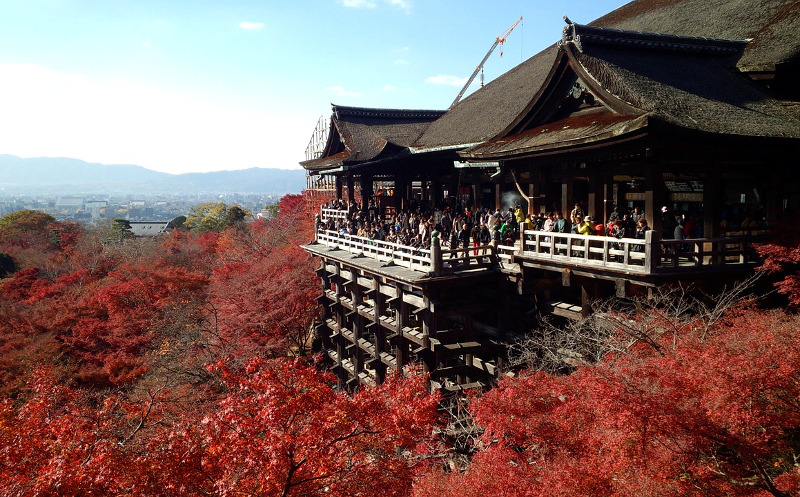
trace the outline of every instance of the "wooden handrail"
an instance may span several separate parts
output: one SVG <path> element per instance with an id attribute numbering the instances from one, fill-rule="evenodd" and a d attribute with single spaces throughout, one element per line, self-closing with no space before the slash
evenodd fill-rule
<path id="1" fill-rule="evenodd" d="M 657 234 L 651 230 L 646 233 L 645 239 L 621 238 L 529 230 L 523 233 L 523 248 L 521 256 L 526 259 L 545 260 L 595 267 L 601 267 L 635 273 L 648 274 L 683 271 L 743 264 L 755 264 L 758 260 L 752 247 L 756 237 L 747 236 L 670 240 L 661 240 Z"/>
<path id="2" fill-rule="evenodd" d="M 345 234 L 330 230 L 319 230 L 316 236 L 317 243 L 369 258 L 423 272 L 432 273 L 435 277 L 462 269 L 475 269 L 493 267 L 497 261 L 497 253 L 491 245 L 450 249 L 439 246 L 438 241 L 429 249 L 419 248 L 396 243 Z"/>

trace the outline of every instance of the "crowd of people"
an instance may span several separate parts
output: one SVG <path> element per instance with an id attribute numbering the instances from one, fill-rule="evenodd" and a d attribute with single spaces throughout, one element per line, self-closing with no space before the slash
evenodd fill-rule
<path id="1" fill-rule="evenodd" d="M 432 240 L 438 238 L 441 245 L 451 248 L 476 248 L 488 245 L 495 239 L 499 243 L 511 243 L 518 238 L 521 230 L 527 229 L 524 224 L 530 221 L 518 203 L 504 212 L 499 209 L 476 209 L 456 203 L 431 208 L 418 204 L 407 210 L 388 213 L 371 202 L 366 207 L 358 203 L 349 204 L 345 199 L 324 204 L 322 208 L 333 209 L 344 212 L 344 216 L 330 216 L 325 220 L 318 218 L 318 229 L 324 229 L 371 239 L 391 242 L 419 248 L 429 248 Z"/>
<path id="2" fill-rule="evenodd" d="M 481 247 L 495 241 L 503 245 L 513 245 L 523 231 L 530 230 L 623 238 L 645 239 L 645 233 L 651 229 L 643 211 L 637 207 L 616 207 L 605 222 L 587 213 L 581 203 L 576 203 L 566 218 L 559 210 L 530 216 L 525 214 L 518 201 L 506 210 L 484 208 L 476 209 L 453 202 L 443 206 L 429 207 L 416 203 L 406 210 L 396 212 L 383 209 L 374 201 L 365 206 L 356 202 L 349 204 L 346 200 L 338 199 L 321 207 L 344 212 L 339 216 L 330 216 L 324 221 L 318 216 L 317 229 L 324 229 L 375 240 L 381 240 L 419 248 L 429 248 L 433 239 L 438 238 L 442 246 L 453 248 Z M 661 239 L 699 238 L 703 236 L 703 221 L 701 213 L 689 213 L 675 212 L 664 206 L 661 213 Z"/>

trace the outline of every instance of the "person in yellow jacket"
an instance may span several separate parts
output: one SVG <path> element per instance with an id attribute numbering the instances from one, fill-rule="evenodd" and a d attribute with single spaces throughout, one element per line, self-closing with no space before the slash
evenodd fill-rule
<path id="1" fill-rule="evenodd" d="M 584 219 L 582 224 L 580 224 L 577 230 L 578 234 L 589 235 L 596 235 L 594 220 L 592 216 L 586 216 Z"/>

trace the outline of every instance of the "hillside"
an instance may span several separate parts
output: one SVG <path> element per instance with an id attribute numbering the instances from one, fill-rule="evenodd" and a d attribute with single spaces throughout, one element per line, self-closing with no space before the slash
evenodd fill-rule
<path id="1" fill-rule="evenodd" d="M 90 163 L 74 158 L 22 158 L 10 155 L 0 155 L 0 186 L 5 192 L 30 194 L 41 193 L 192 193 L 204 192 L 225 193 L 230 192 L 280 194 L 301 192 L 305 185 L 305 172 L 301 169 L 282 169 L 252 168 L 243 170 L 202 173 L 172 174 L 158 172 L 134 165 L 127 165 Z"/>

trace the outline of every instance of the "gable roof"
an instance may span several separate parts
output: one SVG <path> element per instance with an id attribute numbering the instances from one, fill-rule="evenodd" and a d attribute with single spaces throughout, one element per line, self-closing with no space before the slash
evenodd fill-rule
<path id="1" fill-rule="evenodd" d="M 800 4 L 795 0 L 635 0 L 589 23 L 593 26 L 613 28 L 631 31 L 666 33 L 683 36 L 704 37 L 732 40 L 750 40 L 736 66 L 741 70 L 774 70 L 777 64 L 798 60 L 800 53 Z"/>
<path id="2" fill-rule="evenodd" d="M 756 83 L 741 75 L 741 71 L 776 71 L 777 66 L 799 63 L 800 4 L 793 0 L 635 0 L 585 26 L 568 21 L 560 42 L 548 47 L 457 103 L 447 111 L 411 111 L 334 107 L 330 136 L 324 158 L 302 163 L 306 169 L 320 171 L 399 158 L 411 154 L 448 150 L 466 157 L 511 155 L 527 150 L 563 149 L 566 145 L 603 141 L 629 134 L 659 122 L 705 133 L 778 138 L 800 138 L 800 103 L 772 99 Z M 562 107 L 575 80 L 606 108 L 606 114 L 584 109 L 572 116 Z M 401 112 L 422 112 L 425 119 L 413 123 Z"/>
<path id="3" fill-rule="evenodd" d="M 706 133 L 777 138 L 800 138 L 798 106 L 785 104 L 769 97 L 754 83 L 735 73 L 735 64 L 746 45 L 746 41 L 728 40 L 647 33 L 573 24 L 566 27 L 559 47 L 568 59 L 567 67 L 552 74 L 530 105 L 527 113 L 516 120 L 520 124 L 509 127 L 507 132 L 460 152 L 463 157 L 476 159 L 505 158 L 531 153 L 557 151 L 577 145 L 595 144 L 632 134 L 656 121 Z M 575 104 L 588 98 L 592 105 L 579 108 Z M 541 117 L 553 116 L 549 122 Z"/>
<path id="4" fill-rule="evenodd" d="M 414 144 L 414 148 L 421 150 L 449 146 L 465 146 L 488 140 L 504 130 L 525 108 L 546 80 L 558 56 L 559 52 L 557 45 L 552 45 L 460 101 L 438 120 L 430 125 Z"/>
<path id="5" fill-rule="evenodd" d="M 800 124 L 795 106 L 785 104 L 766 95 L 761 88 L 735 71 L 735 65 L 747 45 L 745 41 L 727 40 L 625 31 L 573 24 L 566 29 L 562 43 L 583 71 L 603 89 L 620 99 L 662 121 L 689 129 L 720 134 L 773 137 L 800 137 Z"/>
<path id="6" fill-rule="evenodd" d="M 407 149 L 429 124 L 444 114 L 444 110 L 410 110 L 351 107 L 333 105 L 327 144 L 322 158 L 301 162 L 302 166 L 308 170 L 318 171 L 348 165 L 353 165 L 405 153 Z"/>

